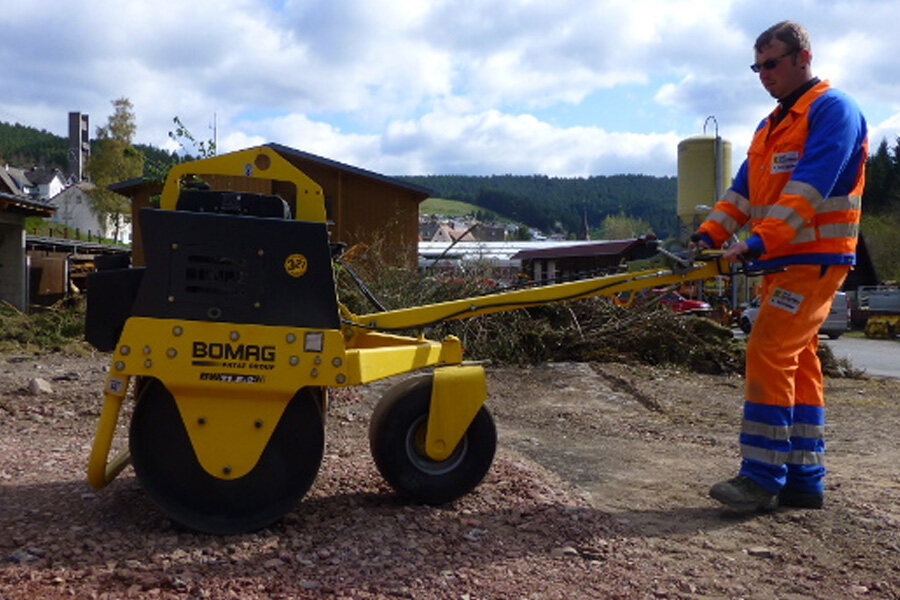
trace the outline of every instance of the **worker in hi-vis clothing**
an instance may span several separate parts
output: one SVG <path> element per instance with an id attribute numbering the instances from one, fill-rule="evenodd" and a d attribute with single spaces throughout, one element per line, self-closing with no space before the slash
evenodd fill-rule
<path id="1" fill-rule="evenodd" d="M 777 505 L 821 509 L 824 499 L 824 404 L 821 366 L 817 357 L 818 329 L 828 315 L 831 302 L 855 261 L 867 151 L 867 126 L 854 100 L 811 74 L 812 52 L 805 29 L 789 20 L 774 25 L 757 37 L 752 71 L 759 74 L 761 84 L 778 102 L 777 108 L 758 125 L 745 159 L 730 187 L 692 237 L 696 246 L 719 248 L 748 221 L 750 236 L 727 247 L 724 257 L 731 261 L 747 261 L 755 268 L 766 270 L 761 289 L 761 304 L 746 347 L 745 397 L 740 442 L 742 460 L 737 477 L 712 485 L 710 495 L 731 510 L 741 512 L 773 510 Z"/>

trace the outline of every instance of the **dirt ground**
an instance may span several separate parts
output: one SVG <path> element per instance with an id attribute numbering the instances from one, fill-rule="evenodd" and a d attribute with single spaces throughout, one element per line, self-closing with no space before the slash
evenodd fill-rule
<path id="1" fill-rule="evenodd" d="M 900 598 L 900 379 L 828 380 L 828 474 L 825 510 L 782 509 L 753 517 L 726 517 L 705 494 L 711 483 L 735 474 L 742 382 L 737 376 L 706 376 L 642 366 L 572 363 L 526 368 L 489 368 L 489 405 L 499 429 L 498 455 L 484 482 L 474 492 L 447 506 L 435 508 L 401 503 L 379 476 L 368 453 L 367 423 L 377 398 L 392 381 L 333 395 L 327 422 L 326 457 L 308 497 L 280 522 L 254 534 L 218 537 L 187 532 L 167 519 L 146 496 L 129 468 L 107 488 L 93 491 L 85 482 L 84 471 L 99 410 L 107 357 L 103 355 L 38 357 L 0 354 L 0 600 L 24 598 L 192 598 L 495 599 L 528 600 L 589 598 L 772 599 Z M 52 390 L 32 393 L 28 384 L 36 376 L 48 381 Z"/>

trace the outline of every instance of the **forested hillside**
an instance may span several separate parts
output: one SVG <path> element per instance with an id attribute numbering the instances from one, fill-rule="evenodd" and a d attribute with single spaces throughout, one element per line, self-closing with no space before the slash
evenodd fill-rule
<path id="1" fill-rule="evenodd" d="M 50 167 L 56 167 L 65 172 L 67 163 L 67 143 L 66 139 L 46 131 L 17 124 L 11 124 L 0 122 L 0 163 L 25 168 L 35 165 L 44 165 Z"/>
<path id="2" fill-rule="evenodd" d="M 582 230 L 586 214 L 589 229 L 597 228 L 606 216 L 622 214 L 647 222 L 657 237 L 664 238 L 676 233 L 676 178 L 633 175 L 599 176 L 587 178 L 559 178 L 536 175 L 530 176 L 503 175 L 499 176 L 419 176 L 399 177 L 403 180 L 432 189 L 437 197 L 462 200 L 496 212 L 547 232 L 577 233 Z"/>
<path id="3" fill-rule="evenodd" d="M 35 165 L 57 168 L 66 173 L 68 168 L 67 159 L 68 139 L 50 132 L 19 124 L 0 123 L 0 164 L 8 164 L 21 168 L 28 168 Z M 171 158 L 169 153 L 153 146 L 138 144 L 134 146 L 146 156 L 145 171 L 157 164 L 167 164 Z M 94 143 L 92 139 L 92 153 L 94 150 Z"/>

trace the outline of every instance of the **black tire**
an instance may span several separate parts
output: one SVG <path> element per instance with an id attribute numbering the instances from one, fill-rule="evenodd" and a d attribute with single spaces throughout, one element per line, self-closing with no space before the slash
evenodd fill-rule
<path id="1" fill-rule="evenodd" d="M 250 472 L 238 479 L 224 480 L 210 475 L 199 464 L 173 397 L 159 380 L 151 379 L 144 383 L 131 420 L 129 442 L 133 465 L 138 478 L 148 495 L 173 520 L 191 529 L 214 534 L 233 534 L 254 531 L 273 523 L 294 507 L 312 485 L 320 465 L 324 449 L 321 389 L 302 388 L 288 404 L 258 462 Z"/>
<path id="2" fill-rule="evenodd" d="M 497 437 L 495 424 L 486 407 L 482 406 L 451 456 L 443 461 L 433 461 L 424 453 L 424 440 L 432 387 L 432 375 L 412 377 L 390 389 L 379 402 L 373 414 L 369 430 L 371 452 L 378 470 L 389 484 L 403 496 L 414 501 L 432 505 L 447 503 L 466 494 L 479 484 L 490 468 L 496 448 Z"/>
<path id="3" fill-rule="evenodd" d="M 749 335 L 752 326 L 750 320 L 745 317 L 741 318 L 739 324 L 740 328 L 744 333 Z"/>

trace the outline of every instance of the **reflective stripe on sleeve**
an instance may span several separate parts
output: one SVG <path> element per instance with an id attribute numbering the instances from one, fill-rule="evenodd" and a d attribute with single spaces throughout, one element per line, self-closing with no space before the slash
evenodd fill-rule
<path id="1" fill-rule="evenodd" d="M 782 194 L 794 195 L 798 195 L 806 199 L 814 209 L 818 212 L 818 208 L 823 204 L 823 197 L 816 188 L 808 184 L 799 181 L 791 180 L 783 187 Z"/>
<path id="2" fill-rule="evenodd" d="M 735 233 L 741 226 L 729 215 L 723 211 L 719 210 L 714 210 L 709 215 L 708 220 L 715 222 L 722 226 L 729 234 Z"/>
<path id="3" fill-rule="evenodd" d="M 751 206 L 749 200 L 731 189 L 728 189 L 722 199 L 723 201 L 728 202 L 735 206 L 742 214 L 746 216 L 750 214 Z"/>
<path id="4" fill-rule="evenodd" d="M 765 218 L 775 218 L 783 221 L 789 226 L 796 231 L 800 230 L 805 225 L 806 220 L 792 208 L 784 205 L 772 205 L 765 216 Z"/>

